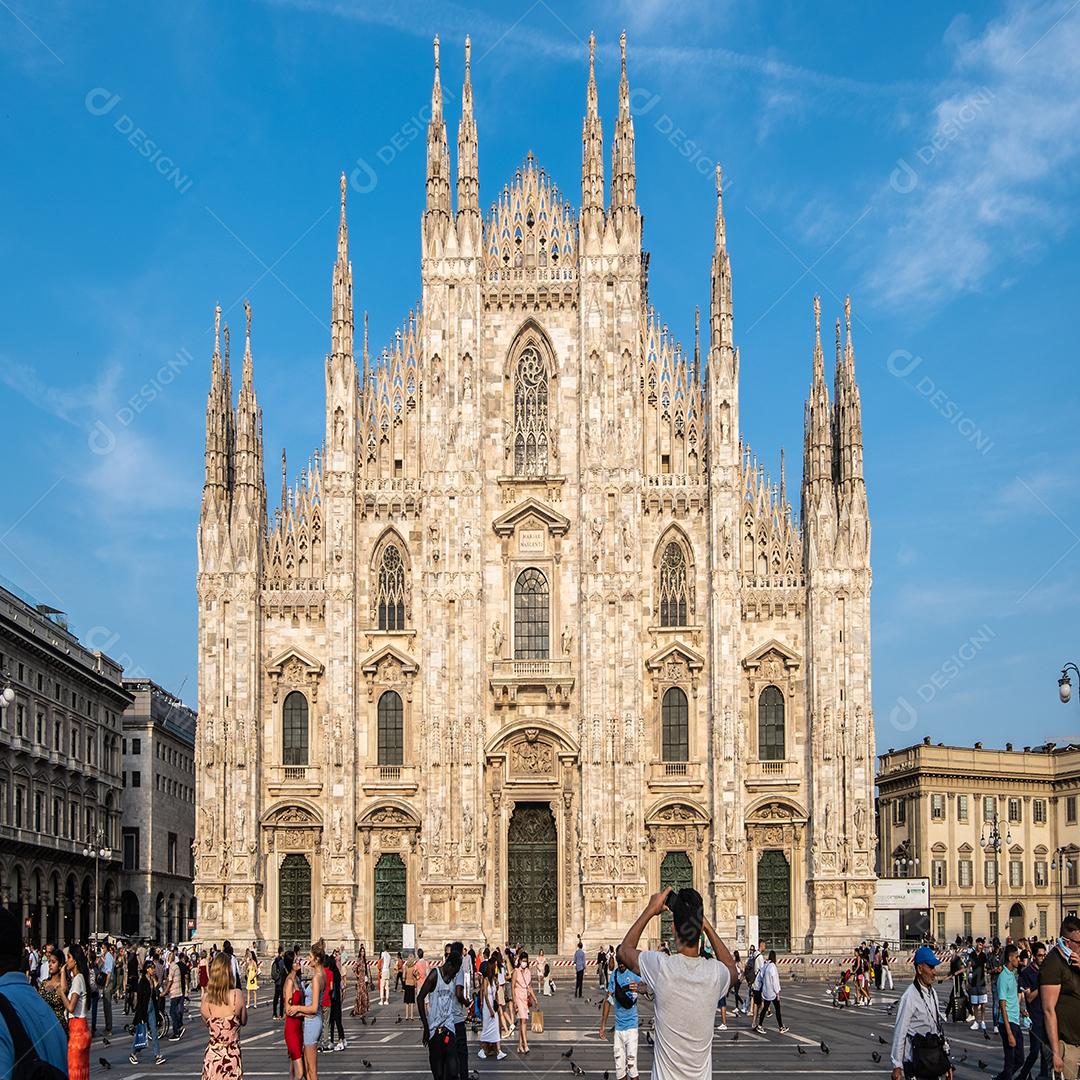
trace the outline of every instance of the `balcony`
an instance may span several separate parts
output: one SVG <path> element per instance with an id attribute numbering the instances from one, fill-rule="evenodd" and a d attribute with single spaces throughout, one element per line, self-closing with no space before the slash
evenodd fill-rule
<path id="1" fill-rule="evenodd" d="M 366 767 L 363 777 L 362 786 L 365 794 L 371 795 L 402 794 L 413 794 L 419 789 L 413 765 L 403 764 L 401 765 L 378 765 Z"/>
<path id="2" fill-rule="evenodd" d="M 696 791 L 703 789 L 703 767 L 699 762 L 677 761 L 654 761 L 649 766 L 648 783 L 651 790 L 661 790 Z"/>
<path id="3" fill-rule="evenodd" d="M 546 696 L 548 703 L 568 706 L 574 683 L 571 660 L 567 658 L 544 658 L 540 659 L 518 659 L 493 661 L 490 683 L 496 707 L 516 705 L 518 692 L 524 691 L 538 692 Z"/>
<path id="4" fill-rule="evenodd" d="M 268 770 L 268 783 L 272 794 L 277 795 L 287 793 L 297 794 L 304 793 L 318 794 L 322 788 L 322 767 L 309 765 L 287 765 L 285 766 L 271 766 Z"/>
<path id="5" fill-rule="evenodd" d="M 747 787 L 752 789 L 789 788 L 797 787 L 801 779 L 801 769 L 796 761 L 788 760 L 760 760 L 748 762 L 748 772 L 745 782 Z"/>

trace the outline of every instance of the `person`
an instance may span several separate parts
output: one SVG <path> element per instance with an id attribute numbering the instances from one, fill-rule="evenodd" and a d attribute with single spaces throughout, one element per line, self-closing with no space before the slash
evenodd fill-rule
<path id="1" fill-rule="evenodd" d="M 328 959 L 328 977 L 330 998 L 327 1043 L 329 1049 L 333 1051 L 343 1051 L 347 1047 L 342 1021 L 342 1004 L 344 989 L 344 971 L 338 961 L 339 951 L 335 950 Z M 339 1037 L 334 1039 L 335 1030 Z"/>
<path id="2" fill-rule="evenodd" d="M 1000 1015 L 999 1030 L 1003 1047 L 1003 1064 L 999 1080 L 1013 1080 L 1013 1075 L 1021 1066 L 1024 1059 L 1023 1038 L 1020 1022 L 1020 1009 L 1018 979 L 1016 973 L 1019 966 L 1019 948 L 1012 943 L 1005 945 L 1002 956 L 1003 966 L 998 976 L 996 995 Z"/>
<path id="3" fill-rule="evenodd" d="M 321 1002 L 321 1036 L 316 1052 L 325 1052 L 332 1051 L 333 1047 L 329 1029 L 329 1018 L 331 1003 L 331 990 L 334 977 L 332 967 L 332 956 L 324 954 L 323 963 L 323 974 L 324 978 Z"/>
<path id="4" fill-rule="evenodd" d="M 948 1044 L 944 1036 L 943 1017 L 936 991 L 935 968 L 939 962 L 932 948 L 922 945 L 913 955 L 914 979 L 899 999 L 891 1048 L 892 1080 L 902 1080 L 906 1077 L 933 1080 L 943 1076 L 953 1080 L 953 1069 L 948 1060 Z M 936 1063 L 931 1057 L 936 1046 L 938 1053 Z"/>
<path id="5" fill-rule="evenodd" d="M 303 1073 L 307 1080 L 317 1080 L 317 1050 L 322 1029 L 322 1019 L 320 1013 L 325 977 L 323 962 L 325 955 L 322 940 L 311 944 L 308 956 L 310 979 L 304 987 L 303 1002 L 286 1005 L 286 1016 L 294 1016 L 303 1018 L 302 1040 L 303 1044 Z"/>
<path id="6" fill-rule="evenodd" d="M 279 946 L 274 960 L 271 965 L 271 979 L 273 987 L 272 1012 L 272 1019 L 278 1019 L 284 1015 L 284 998 L 283 994 L 285 974 L 283 948 Z"/>
<path id="7" fill-rule="evenodd" d="M 183 1021 L 184 1000 L 181 982 L 181 971 L 177 952 L 173 950 L 170 954 L 166 967 L 165 979 L 163 991 L 171 1022 L 171 1032 L 169 1036 L 169 1041 L 179 1041 L 183 1036 L 185 1032 Z"/>
<path id="8" fill-rule="evenodd" d="M 68 1031 L 67 1014 L 60 994 L 62 958 L 58 951 L 53 946 L 47 946 L 42 955 L 46 958 L 47 968 L 43 978 L 39 973 L 38 991 L 45 1002 L 50 1006 L 60 1022 L 66 1035 Z"/>
<path id="9" fill-rule="evenodd" d="M 154 960 L 148 956 L 143 965 L 143 973 L 137 987 L 132 1027 L 134 1035 L 129 1061 L 134 1065 L 139 1065 L 139 1053 L 134 1046 L 139 1034 L 138 1029 L 140 1024 L 146 1025 L 148 1041 L 152 1042 L 156 1065 L 163 1064 L 166 1060 L 160 1049 L 155 1001 L 157 982 L 156 970 Z"/>
<path id="10" fill-rule="evenodd" d="M 986 1006 L 989 999 L 987 980 L 988 957 L 986 953 L 984 939 L 979 936 L 969 959 L 969 973 L 968 978 L 969 998 L 973 1014 L 973 1019 L 970 1026 L 971 1030 L 986 1030 Z"/>
<path id="11" fill-rule="evenodd" d="M 762 1002 L 762 1007 L 757 1016 L 756 1026 L 752 1029 L 758 1033 L 764 1033 L 764 1021 L 771 1006 L 775 1011 L 778 1029 L 781 1034 L 786 1033 L 789 1029 L 783 1025 L 780 1003 L 781 986 L 775 950 L 770 950 L 766 959 L 759 972 L 755 986 L 760 991 Z"/>
<path id="12" fill-rule="evenodd" d="M 1047 953 L 1046 944 L 1036 940 L 1033 944 L 1030 961 L 1021 969 L 1019 977 L 1020 993 L 1030 1021 L 1030 1045 L 1027 1056 L 1022 1065 L 1017 1080 L 1028 1080 L 1037 1058 L 1040 1064 L 1039 1077 L 1043 1080 L 1048 1076 L 1051 1055 L 1046 1034 L 1044 1016 L 1041 1004 L 1039 986 L 1039 972 Z"/>
<path id="13" fill-rule="evenodd" d="M 725 995 L 733 977 L 734 960 L 727 947 L 704 914 L 703 898 L 692 887 L 675 891 L 669 887 L 653 895 L 624 938 L 616 954 L 630 971 L 641 977 L 654 993 L 654 1043 L 653 1080 L 712 1080 L 713 1024 L 717 1002 Z M 657 951 L 640 951 L 637 944 L 648 923 L 665 910 L 671 911 L 675 952 L 669 956 Z M 701 956 L 699 944 L 703 929 L 713 951 L 713 958 Z"/>
<path id="14" fill-rule="evenodd" d="M 881 974 L 880 987 L 884 990 L 893 990 L 894 986 L 891 970 L 891 955 L 888 942 L 884 942 L 881 947 Z"/>
<path id="15" fill-rule="evenodd" d="M 91 1036 L 88 1024 L 89 990 L 90 980 L 88 963 L 81 945 L 74 943 L 68 947 L 65 962 L 61 972 L 60 996 L 68 1016 L 68 1073 L 71 1080 L 88 1080 Z"/>
<path id="16" fill-rule="evenodd" d="M 516 953 L 517 964 L 512 975 L 511 983 L 513 1004 L 519 1031 L 517 1052 L 526 1056 L 529 1052 L 527 1033 L 531 1007 L 535 1006 L 535 1000 L 531 986 L 531 974 L 527 952 L 523 948 Z"/>
<path id="17" fill-rule="evenodd" d="M 239 1031 L 247 1023 L 248 1015 L 243 992 L 232 986 L 230 966 L 225 956 L 218 955 L 211 966 L 208 987 L 201 1000 L 200 1013 L 208 1028 L 209 1038 L 203 1061 L 202 1080 L 239 1080 L 243 1073 Z"/>
<path id="18" fill-rule="evenodd" d="M 198 971 L 198 977 L 200 990 L 204 991 L 208 985 L 209 977 L 209 959 L 206 951 L 201 951 L 199 956 Z"/>
<path id="19" fill-rule="evenodd" d="M 613 1007 L 615 1016 L 613 1042 L 615 1072 L 617 1080 L 634 1080 L 638 1077 L 637 1060 L 639 1021 L 637 1002 L 639 987 L 638 980 L 622 960 L 618 960 L 616 970 L 611 973 L 601 1012 L 599 1036 L 602 1041 L 606 1039 L 606 1028 L 609 1012 Z"/>
<path id="20" fill-rule="evenodd" d="M 480 1016 L 482 1024 L 480 1038 L 482 1044 L 476 1055 L 482 1060 L 492 1056 L 497 1060 L 503 1060 L 508 1056 L 501 1048 L 501 1020 L 498 999 L 498 968 L 494 958 L 490 958 L 481 966 L 482 976 L 480 980 Z"/>
<path id="21" fill-rule="evenodd" d="M 726 1005 L 727 995 L 733 995 L 735 1001 L 733 1016 L 738 1018 L 743 1006 L 743 1001 L 740 993 L 743 980 L 743 970 L 740 952 L 737 948 L 733 953 L 734 969 L 734 977 L 722 1004 Z"/>
<path id="22" fill-rule="evenodd" d="M 395 992 L 400 988 L 404 992 L 404 960 L 401 952 L 398 951 L 394 960 L 394 978 L 393 989 Z"/>
<path id="23" fill-rule="evenodd" d="M 584 951 L 582 942 L 579 938 L 573 958 L 575 973 L 575 988 L 574 995 L 577 999 L 583 997 L 583 981 L 586 964 L 586 955 Z"/>
<path id="24" fill-rule="evenodd" d="M 350 1015 L 364 1017 L 370 1010 L 369 986 L 370 980 L 369 966 L 365 946 L 361 944 L 354 965 L 354 977 L 356 981 L 356 994 L 354 1006 Z"/>
<path id="25" fill-rule="evenodd" d="M 303 1073 L 303 1018 L 297 1014 L 284 1017 L 284 1036 L 290 1068 L 290 1080 L 301 1080 Z M 282 966 L 284 971 L 283 988 L 283 1015 L 288 1006 L 302 1004 L 304 1000 L 304 991 L 300 984 L 300 974 L 301 962 L 299 954 L 290 951 L 283 953 Z"/>
<path id="26" fill-rule="evenodd" d="M 138 951 L 134 946 L 127 951 L 126 965 L 126 976 L 125 1015 L 129 1015 L 134 1009 L 141 975 Z"/>
<path id="27" fill-rule="evenodd" d="M 409 1021 L 413 1019 L 417 988 L 419 980 L 418 955 L 413 953 L 405 964 L 404 977 L 404 987 L 403 998 L 405 1009 L 405 1020 Z"/>
<path id="28" fill-rule="evenodd" d="M 12 1077 L 16 1058 L 15 1046 L 27 1043 L 32 1046 L 39 1059 L 63 1073 L 68 1070 L 68 1038 L 54 1010 L 33 985 L 25 972 L 20 920 L 7 907 L 0 907 L 0 1077 Z M 52 988 L 58 995 L 60 988 L 59 956 L 55 955 L 57 984 Z"/>
<path id="29" fill-rule="evenodd" d="M 751 1027 L 757 1027 L 757 1019 L 761 1012 L 763 1004 L 760 988 L 756 988 L 758 975 L 764 965 L 766 957 L 765 946 L 765 941 L 761 939 L 756 950 L 752 946 L 748 955 L 747 973 L 746 978 L 751 1001 L 750 1013 Z"/>
<path id="30" fill-rule="evenodd" d="M 100 1001 L 104 1016 L 104 1033 L 105 1037 L 111 1037 L 113 1033 L 112 1001 L 115 981 L 116 961 L 111 944 L 106 943 L 100 955 L 97 980 L 100 996 Z M 95 1002 L 91 1025 L 92 1032 L 96 1032 L 97 1002 Z"/>
<path id="31" fill-rule="evenodd" d="M 606 986 L 608 974 L 607 961 L 607 952 L 601 947 L 598 952 L 597 957 L 597 970 L 598 984 L 602 990 Z"/>
<path id="32" fill-rule="evenodd" d="M 238 988 L 242 986 L 240 969 L 238 960 L 236 959 L 231 941 L 226 939 L 222 945 L 222 952 L 226 955 L 229 960 L 233 987 Z"/>
<path id="33" fill-rule="evenodd" d="M 547 960 L 543 949 L 538 950 L 536 965 L 541 991 L 544 996 L 551 996 L 550 985 L 550 965 Z"/>
<path id="34" fill-rule="evenodd" d="M 422 1043 L 428 1048 L 430 1069 L 434 1080 L 448 1080 L 464 1075 L 459 1072 L 456 1024 L 455 1017 L 460 1006 L 458 995 L 461 989 L 458 979 L 463 960 L 464 949 L 451 947 L 442 964 L 431 969 L 420 989 L 417 1000 L 417 1011 L 422 1027 Z"/>
<path id="35" fill-rule="evenodd" d="M 1047 1038 L 1052 1054 L 1052 1068 L 1067 1080 L 1077 1080 L 1080 1073 L 1080 919 L 1073 915 L 1063 918 L 1058 939 L 1048 952 L 1039 973 L 1040 999 Z"/>
<path id="36" fill-rule="evenodd" d="M 379 957 L 378 966 L 379 996 L 380 1004 L 389 1004 L 391 965 L 392 959 L 388 946 L 385 942 Z"/>
<path id="37" fill-rule="evenodd" d="M 254 951 L 248 950 L 246 954 L 246 973 L 247 1005 L 251 1008 L 257 1008 L 258 974 L 258 964 Z"/>

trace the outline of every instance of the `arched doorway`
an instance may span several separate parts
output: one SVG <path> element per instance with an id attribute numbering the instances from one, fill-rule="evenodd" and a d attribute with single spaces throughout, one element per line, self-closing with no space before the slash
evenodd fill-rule
<path id="1" fill-rule="evenodd" d="M 660 871 L 660 890 L 670 887 L 677 891 L 683 888 L 691 887 L 693 883 L 693 869 L 691 861 L 687 853 L 683 851 L 670 851 L 665 854 L 661 862 Z M 673 940 L 672 926 L 673 922 L 670 912 L 665 910 L 662 914 L 660 926 L 661 940 L 672 944 Z"/>
<path id="2" fill-rule="evenodd" d="M 555 819 L 548 804 L 523 802 L 515 805 L 508 830 L 507 879 L 508 936 L 512 943 L 521 943 L 531 953 L 543 948 L 547 952 L 557 952 L 558 936 L 558 911 L 557 836 Z"/>
<path id="3" fill-rule="evenodd" d="M 395 853 L 384 853 L 378 859 L 375 868 L 374 914 L 375 918 L 373 944 L 375 950 L 381 950 L 384 946 L 393 951 L 402 949 L 402 924 L 406 921 L 407 899 L 407 881 L 406 868 L 401 856 Z"/>
<path id="4" fill-rule="evenodd" d="M 121 894 L 121 934 L 126 937 L 137 937 L 140 933 L 140 920 L 139 903 L 137 895 L 128 889 Z"/>
<path id="5" fill-rule="evenodd" d="M 282 946 L 305 945 L 310 943 L 312 936 L 311 889 L 311 866 L 303 854 L 293 853 L 285 856 L 279 870 L 279 939 Z"/>
<path id="6" fill-rule="evenodd" d="M 777 850 L 766 850 L 760 857 L 757 868 L 757 908 L 759 927 L 759 938 L 765 940 L 767 948 L 787 952 L 790 948 L 791 925 L 790 878 L 790 867 L 784 852 Z"/>
<path id="7" fill-rule="evenodd" d="M 1009 914 L 1009 934 L 1014 943 L 1025 936 L 1025 910 L 1022 904 L 1018 902 L 1011 906 Z"/>
<path id="8" fill-rule="evenodd" d="M 54 872 L 50 880 L 50 901 L 48 909 L 47 929 L 46 934 L 49 943 L 60 944 L 60 933 L 62 902 L 60 879 L 58 874 Z"/>

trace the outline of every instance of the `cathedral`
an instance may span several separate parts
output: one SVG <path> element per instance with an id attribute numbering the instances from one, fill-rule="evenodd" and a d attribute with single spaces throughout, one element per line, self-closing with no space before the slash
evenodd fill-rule
<path id="1" fill-rule="evenodd" d="M 729 942 L 761 936 L 779 950 L 836 949 L 870 933 L 875 882 L 870 644 L 870 535 L 849 305 L 836 325 L 835 378 L 827 383 L 816 299 L 799 517 L 794 515 L 782 467 L 777 485 L 756 462 L 739 430 L 740 358 L 733 337 L 732 285 L 719 169 L 707 334 L 684 350 L 649 303 L 624 39 L 608 184 L 591 38 L 582 141 L 581 206 L 576 211 L 530 154 L 483 215 L 467 38 L 455 174 L 451 170 L 436 43 L 421 234 L 421 302 L 382 350 L 369 354 L 365 319 L 357 357 L 344 176 L 332 283 L 324 442 L 291 485 L 282 459 L 281 506 L 268 516 L 260 410 L 256 396 L 249 306 L 239 389 L 233 391 L 228 326 L 216 331 L 206 418 L 205 477 L 198 534 L 199 712 L 195 858 L 199 937 L 272 947 L 321 937 L 344 948 L 514 941 L 552 953 L 616 942 L 655 889 L 693 884 Z M 654 943 L 670 929 L 658 921 L 646 933 Z"/>

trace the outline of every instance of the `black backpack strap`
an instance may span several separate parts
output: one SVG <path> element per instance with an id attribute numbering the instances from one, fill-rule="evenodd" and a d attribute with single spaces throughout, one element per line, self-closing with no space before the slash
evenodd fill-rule
<path id="1" fill-rule="evenodd" d="M 7 1026 L 13 1045 L 15 1063 L 35 1064 L 39 1057 L 18 1014 L 10 1000 L 4 994 L 0 993 L 0 1012 Z"/>

